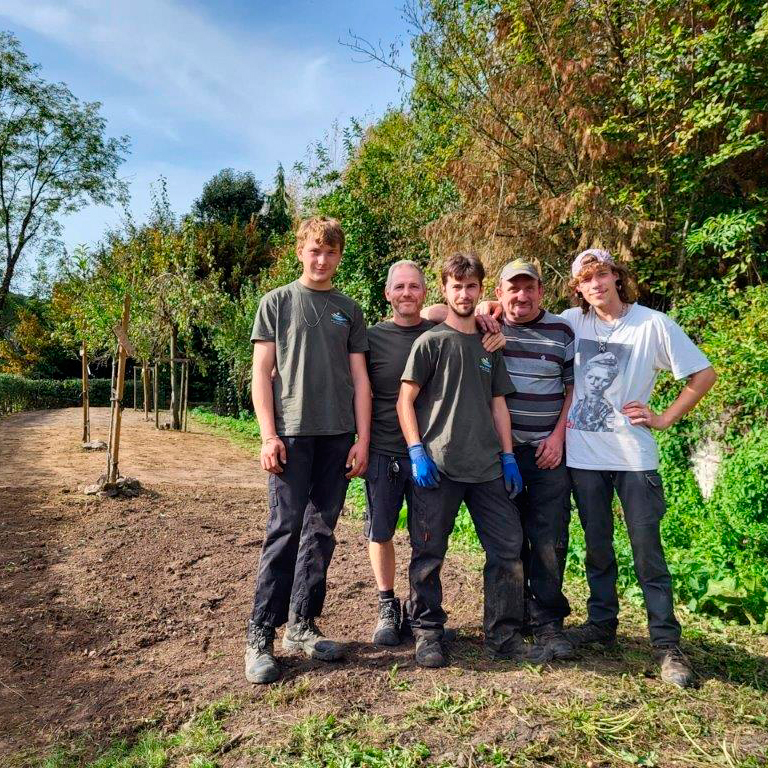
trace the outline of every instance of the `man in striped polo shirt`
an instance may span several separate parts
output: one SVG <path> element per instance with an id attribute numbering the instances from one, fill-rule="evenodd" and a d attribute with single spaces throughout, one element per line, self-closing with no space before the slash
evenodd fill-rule
<path id="1" fill-rule="evenodd" d="M 524 490 L 515 500 L 520 510 L 527 548 L 524 558 L 527 593 L 526 608 L 537 644 L 546 645 L 554 658 L 569 658 L 574 650 L 562 632 L 563 620 L 570 612 L 569 603 L 561 591 L 568 543 L 571 485 L 563 454 L 566 418 L 572 397 L 573 384 L 574 332 L 567 322 L 541 308 L 543 289 L 539 267 L 531 261 L 519 259 L 507 264 L 501 271 L 495 293 L 503 313 L 502 331 L 507 339 L 503 352 L 505 364 L 515 389 L 506 399 L 512 422 L 515 456 L 524 481 Z"/>

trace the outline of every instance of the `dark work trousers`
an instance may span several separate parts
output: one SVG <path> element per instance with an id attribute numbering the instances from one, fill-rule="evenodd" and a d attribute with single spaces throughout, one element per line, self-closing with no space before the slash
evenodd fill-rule
<path id="1" fill-rule="evenodd" d="M 514 498 L 519 509 L 525 542 L 523 559 L 526 589 L 526 611 L 529 622 L 534 627 L 556 622 L 561 625 L 564 618 L 570 614 L 570 606 L 562 591 L 564 559 L 563 552 L 567 553 L 571 482 L 564 461 L 555 469 L 540 469 L 536 463 L 536 446 L 522 445 L 514 448 L 514 452 L 524 483 L 524 490 Z"/>
<path id="2" fill-rule="evenodd" d="M 635 571 L 644 596 L 651 640 L 654 645 L 678 643 L 682 630 L 674 614 L 671 578 L 664 556 L 660 534 L 660 522 L 666 509 L 661 479 L 657 471 L 607 471 L 570 469 L 574 492 L 586 541 L 586 573 L 589 586 L 588 615 L 591 622 L 615 628 L 618 624 L 617 567 L 613 543 L 614 524 L 612 504 L 615 489 L 620 500 L 632 548 Z"/>
<path id="3" fill-rule="evenodd" d="M 508 650 L 508 642 L 519 632 L 523 618 L 523 571 L 520 552 L 523 537 L 518 510 L 506 491 L 502 478 L 482 483 L 465 483 L 453 481 L 441 473 L 439 486 L 434 489 L 414 487 L 411 526 L 412 555 L 409 570 L 411 590 L 409 608 L 414 634 L 441 637 L 447 616 L 442 607 L 442 588 L 440 574 L 448 543 L 462 500 L 466 503 L 486 557 L 484 572 L 484 622 L 485 644 L 495 651 Z"/>
<path id="4" fill-rule="evenodd" d="M 326 593 L 326 575 L 335 546 L 334 530 L 344 501 L 348 484 L 345 463 L 354 439 L 353 433 L 324 436 L 280 437 L 286 446 L 287 461 L 282 473 L 269 475 L 269 512 L 256 583 L 252 620 L 258 624 L 280 626 L 288 620 L 289 610 L 299 618 L 314 618 L 321 614 Z"/>

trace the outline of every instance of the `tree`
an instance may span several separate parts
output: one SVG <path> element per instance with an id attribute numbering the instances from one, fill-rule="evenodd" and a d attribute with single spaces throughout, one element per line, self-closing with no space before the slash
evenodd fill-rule
<path id="1" fill-rule="evenodd" d="M 126 187 L 116 174 L 128 148 L 128 138 L 105 138 L 105 119 L 99 115 L 100 103 L 79 102 L 63 83 L 51 84 L 40 78 L 38 66 L 30 63 L 15 37 L 6 31 L 0 35 L 0 238 L 3 244 L 4 258 L 0 283 L 0 315 L 5 304 L 17 264 L 25 249 L 59 234 L 59 226 L 56 217 L 76 211 L 89 203 L 108 205 L 125 197 Z"/>
<path id="2" fill-rule="evenodd" d="M 204 186 L 201 196 L 193 204 L 193 215 L 198 221 L 208 223 L 215 221 L 228 225 L 235 219 L 241 224 L 247 224 L 253 216 L 258 216 L 264 204 L 264 196 L 252 172 L 236 172 L 230 168 L 225 168 L 215 175 Z"/>
<path id="3" fill-rule="evenodd" d="M 283 165 L 279 163 L 274 182 L 275 186 L 273 192 L 268 195 L 266 201 L 266 212 L 264 216 L 264 228 L 268 236 L 275 238 L 283 235 L 290 231 L 293 224 L 294 204 L 287 190 L 285 175 Z"/>

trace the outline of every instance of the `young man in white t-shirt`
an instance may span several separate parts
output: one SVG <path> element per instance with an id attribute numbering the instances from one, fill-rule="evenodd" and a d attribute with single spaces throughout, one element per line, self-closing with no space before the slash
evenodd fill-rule
<path id="1" fill-rule="evenodd" d="M 571 284 L 580 305 L 561 314 L 572 324 L 576 337 L 574 396 L 566 425 L 566 456 L 586 543 L 586 570 L 590 591 L 587 622 L 566 632 L 573 645 L 614 644 L 618 622 L 617 567 L 613 544 L 613 494 L 618 493 L 632 546 L 635 569 L 645 600 L 651 640 L 661 664 L 661 679 L 684 687 L 691 682 L 692 669 L 679 647 L 681 628 L 674 614 L 671 580 L 660 539 L 660 521 L 665 511 L 657 445 L 650 430 L 668 428 L 691 410 L 713 385 L 717 376 L 705 356 L 674 321 L 664 314 L 636 304 L 636 289 L 626 266 L 615 262 L 607 251 L 592 249 L 580 253 L 573 263 Z M 673 403 L 661 413 L 655 413 L 647 406 L 658 372 L 668 369 L 676 379 L 687 379 L 686 385 Z"/>

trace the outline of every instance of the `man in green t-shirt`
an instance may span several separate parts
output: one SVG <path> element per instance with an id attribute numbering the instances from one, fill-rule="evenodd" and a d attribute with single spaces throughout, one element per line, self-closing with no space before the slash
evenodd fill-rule
<path id="1" fill-rule="evenodd" d="M 475 254 L 455 254 L 446 261 L 442 270 L 442 291 L 449 310 L 446 321 L 421 335 L 414 343 L 402 377 L 397 413 L 411 459 L 414 484 L 411 529 L 412 556 L 409 571 L 411 587 L 410 614 L 416 642 L 416 663 L 426 667 L 441 667 L 447 663 L 442 641 L 446 615 L 442 607 L 440 574 L 448 542 L 461 503 L 465 501 L 487 557 L 484 572 L 484 628 L 486 648 L 494 658 L 523 658 L 525 645 L 519 630 L 524 617 L 523 567 L 520 557 L 523 536 L 518 511 L 511 498 L 523 488 L 512 449 L 511 421 L 504 396 L 514 391 L 499 351 L 489 354 L 482 346 L 473 313 L 482 292 L 484 266 Z"/>
<path id="2" fill-rule="evenodd" d="M 395 553 L 393 538 L 404 499 L 410 511 L 412 504 L 411 464 L 396 412 L 401 376 L 415 339 L 436 324 L 420 316 L 426 293 L 424 274 L 416 262 L 404 260 L 391 265 L 385 287 L 385 295 L 392 308 L 392 317 L 368 329 L 369 350 L 366 356 L 373 397 L 373 407 L 369 466 L 366 475 L 366 512 L 364 532 L 369 541 L 369 555 L 379 593 L 378 620 L 372 639 L 376 645 L 397 645 L 409 628 L 406 616 L 401 618 L 401 605 L 394 592 L 395 570 Z M 492 318 L 475 318 L 479 328 L 487 331 L 482 339 L 484 347 L 491 352 L 504 346 L 505 338 Z"/>
<path id="3" fill-rule="evenodd" d="M 281 674 L 273 653 L 275 628 L 289 622 L 282 641 L 285 649 L 302 651 L 312 658 L 328 661 L 343 658 L 344 646 L 325 638 L 315 624 L 325 600 L 327 571 L 335 545 L 333 533 L 351 477 L 363 475 L 367 467 L 370 436 L 371 396 L 365 361 L 367 342 L 364 320 L 358 304 L 331 287 L 343 251 L 344 234 L 337 220 L 321 217 L 303 221 L 297 232 L 297 254 L 304 267 L 300 279 L 267 293 L 259 304 L 251 338 L 254 345 L 252 395 L 262 439 L 261 465 L 269 474 L 269 514 L 257 577 L 253 609 L 248 625 L 245 661 L 246 678 L 251 682 L 269 683 Z"/>

